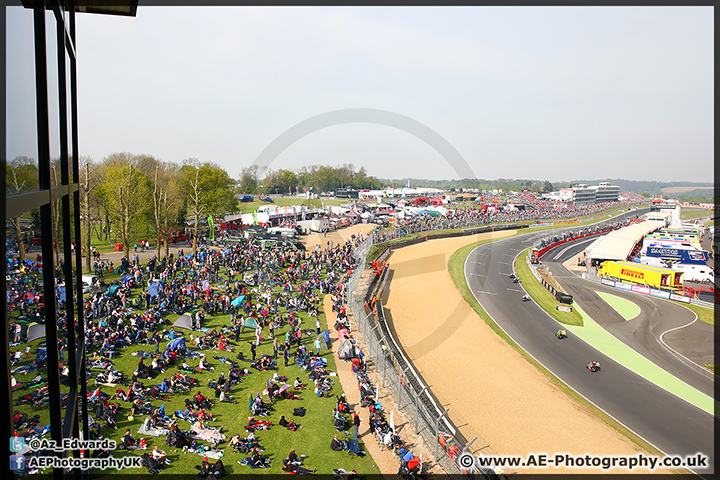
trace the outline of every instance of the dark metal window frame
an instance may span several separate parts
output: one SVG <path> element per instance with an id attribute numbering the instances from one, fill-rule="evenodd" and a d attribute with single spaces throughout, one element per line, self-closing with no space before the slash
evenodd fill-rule
<path id="1" fill-rule="evenodd" d="M 59 443 L 65 438 L 79 438 L 81 422 L 83 439 L 89 434 L 82 285 L 82 260 L 80 247 L 72 251 L 71 243 L 80 238 L 79 197 L 78 179 L 79 159 L 77 117 L 77 74 L 75 40 L 75 0 L 48 0 L 27 6 L 33 10 L 39 186 L 38 190 L 5 197 L 4 220 L 36 208 L 40 209 L 41 223 L 42 255 L 46 266 L 43 271 L 49 400 L 51 438 Z M 69 376 L 68 403 L 63 412 L 61 405 L 59 364 L 57 343 L 58 339 L 53 241 L 62 240 L 60 256 L 64 261 L 63 277 L 66 285 L 67 357 Z M 51 175 L 48 61 L 57 63 L 58 113 L 60 160 L 60 183 L 53 186 Z M 0 408 L 8 412 L 6 438 L 13 436 L 13 401 L 10 377 L 9 348 L 5 347 L 0 363 L 5 373 L 7 392 L 0 401 Z M 48 58 L 46 36 L 53 34 L 52 25 L 46 25 L 46 11 L 54 12 L 57 58 Z M 52 230 L 52 201 L 59 201 L 61 212 L 62 238 L 54 238 Z M 7 306 L 6 296 L 2 294 L 3 322 L 0 340 L 5 346 L 9 345 Z M 6 254 L 5 232 L 3 228 L 0 247 L 4 258 Z M 1 150 L 4 162 L 6 153 L 6 137 L 3 129 Z M 53 473 L 54 478 L 66 478 L 64 470 L 56 469 Z M 4 36 L 6 15 L 4 7 L 0 19 Z M 4 259 L 0 267 L 0 275 L 5 279 L 6 265 Z M 74 471 L 69 476 L 79 478 L 81 471 Z M 1 60 L 4 68 L 6 52 L 3 48 Z M 79 457 L 79 450 L 66 454 Z M 5 74 L 1 82 L 6 90 Z M 3 96 L 3 113 L 7 105 Z"/>

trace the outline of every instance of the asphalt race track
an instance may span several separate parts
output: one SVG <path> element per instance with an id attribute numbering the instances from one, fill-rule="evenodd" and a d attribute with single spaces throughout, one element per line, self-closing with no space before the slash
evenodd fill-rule
<path id="1" fill-rule="evenodd" d="M 605 329 L 636 351 L 670 373 L 709 396 L 713 396 L 713 374 L 693 363 L 714 364 L 713 326 L 699 321 L 692 323 L 696 316 L 692 311 L 675 303 L 640 294 L 636 294 L 594 283 L 582 280 L 562 265 L 565 260 L 576 257 L 588 244 L 579 242 L 568 249 L 559 259 L 554 259 L 560 247 L 550 250 L 543 258 L 543 263 L 552 271 L 553 276 L 583 309 Z M 608 309 L 608 304 L 594 292 L 601 291 L 629 300 L 641 308 L 640 316 L 628 322 L 612 309 Z M 674 349 L 692 361 L 680 357 L 665 346 L 659 338 L 665 332 L 685 325 L 689 326 L 670 332 L 664 339 Z"/>
<path id="2" fill-rule="evenodd" d="M 471 252 L 465 263 L 465 276 L 470 289 L 483 308 L 514 341 L 556 376 L 584 397 L 663 452 L 669 455 L 692 456 L 699 452 L 708 456 L 709 467 L 692 469 L 700 475 L 714 473 L 713 416 L 631 371 L 573 335 L 560 341 L 554 336 L 560 325 L 533 302 L 522 302 L 523 289 L 509 278 L 515 256 L 549 233 L 545 231 L 518 236 L 480 246 Z M 700 369 L 673 355 L 657 340 L 657 333 L 688 322 L 694 317 L 681 312 L 682 319 L 672 317 L 679 312 L 687 310 L 664 301 L 648 305 L 641 295 L 632 295 L 630 300 L 640 305 L 646 316 L 621 325 L 617 320 L 619 316 L 593 292 L 601 286 L 579 279 L 571 283 L 578 291 L 578 300 L 587 313 L 613 333 L 633 340 L 632 348 L 663 366 L 699 390 L 712 396 L 712 381 Z M 602 372 L 591 373 L 584 366 L 591 360 L 600 361 Z M 663 316 L 658 325 L 653 325 L 647 317 L 648 312 L 653 319 Z M 586 304 L 579 298 L 593 294 L 594 300 Z M 627 326 L 633 322 L 642 327 L 634 331 Z"/>

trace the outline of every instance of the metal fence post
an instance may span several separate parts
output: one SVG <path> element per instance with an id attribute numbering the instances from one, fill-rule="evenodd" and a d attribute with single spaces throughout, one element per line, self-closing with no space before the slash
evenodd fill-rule
<path id="1" fill-rule="evenodd" d="M 387 383 L 386 380 L 387 363 L 387 359 L 383 347 L 382 343 L 380 343 L 380 347 L 381 353 L 383 360 L 383 374 L 382 376 L 383 388 L 386 388 Z"/>
<path id="2" fill-rule="evenodd" d="M 401 411 L 402 409 L 402 393 L 401 395 L 402 380 L 409 367 L 406 367 L 400 374 L 398 377 L 398 410 Z"/>
<path id="3" fill-rule="evenodd" d="M 439 461 L 438 454 L 438 448 L 440 444 L 439 441 L 439 428 L 441 419 L 446 415 L 449 410 L 450 409 L 445 409 L 437 419 L 436 421 L 435 428 L 435 450 L 434 454 L 436 462 L 437 461 Z"/>
<path id="4" fill-rule="evenodd" d="M 417 433 L 419 429 L 418 425 L 419 419 L 419 406 L 420 398 L 423 394 L 427 388 L 427 386 L 423 386 L 422 390 L 416 395 L 415 400 L 416 398 L 415 407 L 415 425 L 416 433 Z"/>
<path id="5" fill-rule="evenodd" d="M 375 337 L 374 336 L 375 330 L 380 326 L 379 322 L 376 326 L 371 329 L 367 338 L 372 338 L 372 343 L 376 344 L 375 352 L 375 356 L 377 356 L 377 342 Z M 373 344 L 368 345 L 372 347 Z M 371 347 L 371 352 L 372 350 L 372 348 Z M 370 342 L 370 340 L 367 341 Z"/>

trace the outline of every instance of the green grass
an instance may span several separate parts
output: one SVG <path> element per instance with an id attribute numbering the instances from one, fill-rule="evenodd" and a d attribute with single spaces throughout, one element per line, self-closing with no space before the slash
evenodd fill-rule
<path id="1" fill-rule="evenodd" d="M 567 325 L 574 325 L 583 326 L 582 316 L 574 309 L 570 312 L 557 311 L 557 307 L 563 305 L 555 299 L 555 297 L 539 283 L 528 267 L 525 259 L 529 255 L 530 249 L 525 249 L 517 258 L 514 268 L 516 273 L 520 279 L 524 288 L 537 304 L 556 320 Z"/>
<path id="2" fill-rule="evenodd" d="M 580 408 L 602 421 L 630 440 L 644 450 L 655 455 L 663 455 L 658 450 L 618 422 L 606 414 L 586 400 L 564 383 L 557 378 L 535 360 L 509 337 L 498 326 L 479 304 L 468 287 L 464 274 L 464 264 L 467 257 L 473 249 L 492 240 L 484 240 L 462 247 L 453 253 L 448 263 L 449 273 L 462 296 L 485 323 L 525 359 L 543 374 L 560 390 L 576 401 Z"/>
<path id="3" fill-rule="evenodd" d="M 714 218 L 713 220 L 709 220 L 704 222 L 704 224 L 706 227 L 715 226 L 716 222 L 716 221 Z"/>
<path id="4" fill-rule="evenodd" d="M 700 306 L 686 303 L 682 302 L 674 302 L 684 306 L 690 309 L 697 314 L 699 320 L 703 322 L 711 325 L 715 325 L 715 313 L 713 309 L 707 308 Z"/>
<path id="5" fill-rule="evenodd" d="M 683 208 L 681 212 L 681 218 L 684 220 L 690 220 L 702 217 L 711 216 L 715 214 L 712 211 L 707 209 L 695 209 Z"/>
<path id="6" fill-rule="evenodd" d="M 275 411 L 261 420 L 270 420 L 275 425 L 268 430 L 256 432 L 261 446 L 267 450 L 263 453 L 270 458 L 271 468 L 255 469 L 236 463 L 249 455 L 235 454 L 226 445 L 230 437 L 236 433 L 247 436 L 243 428 L 249 415 L 248 402 L 249 396 L 262 391 L 273 372 L 261 372 L 250 368 L 252 373 L 232 389 L 231 394 L 238 403 L 232 404 L 216 402 L 210 413 L 218 420 L 207 422 L 208 426 L 221 427 L 228 438 L 221 446 L 225 453 L 222 461 L 230 474 L 254 473 L 281 474 L 282 460 L 293 447 L 298 453 L 306 455 L 304 463 L 306 467 L 328 475 L 335 468 L 354 469 L 363 474 L 375 474 L 380 473 L 369 454 L 362 459 L 344 452 L 332 452 L 328 446 L 335 433 L 331 413 L 335 405 L 335 398 L 318 398 L 310 389 L 299 392 L 303 400 L 281 400 L 274 403 Z M 215 370 L 191 375 L 200 381 L 202 394 L 214 399 L 214 392 L 206 386 L 210 378 L 217 379 L 220 372 L 228 372 L 230 367 L 211 357 L 223 355 L 235 360 L 238 351 L 242 351 L 246 358 L 251 357 L 249 343 L 254 337 L 254 330 L 246 329 L 230 353 L 212 349 L 203 351 Z M 167 452 L 172 463 L 164 472 L 171 473 L 198 473 L 194 467 L 203 460 L 198 454 L 186 454 L 166 446 L 164 437 L 147 437 L 149 452 L 155 444 Z M 131 353 L 142 350 L 154 353 L 154 345 L 144 344 L 121 349 L 120 355 L 113 360 L 114 366 L 124 373 L 125 378 L 130 378 L 139 361 Z M 137 430 L 145 419 L 136 417 L 130 422 L 127 418 L 130 402 L 119 402 L 123 409 L 118 417 L 118 429 L 102 429 L 106 438 L 119 440 L 127 428 L 139 439 Z M 190 391 L 171 394 L 168 402 L 151 401 L 157 407 L 164 403 L 167 414 L 184 409 L 184 399 L 191 396 Z M 278 374 L 288 376 L 290 383 L 299 376 L 306 384 L 310 383 L 306 373 L 292 363 L 291 355 L 291 364 L 286 368 L 281 356 L 278 362 Z M 49 414 L 46 408 L 35 408 L 26 405 L 15 408 L 31 416 L 40 414 L 40 425 L 49 424 Z M 229 314 L 206 318 L 205 327 L 219 329 L 229 324 Z M 305 426 L 294 433 L 276 425 L 281 415 Z M 165 374 L 143 382 L 147 386 L 159 383 L 179 368 L 172 365 Z M 314 321 L 304 312 L 300 312 L 303 329 L 314 330 Z M 323 348 L 320 354 L 328 359 L 328 370 L 337 371 L 331 351 Z M 266 340 L 257 349 L 257 355 L 272 353 L 272 343 Z M 298 405 L 308 409 L 305 417 L 293 417 L 292 412 Z M 334 380 L 333 395 L 340 395 L 343 391 L 338 377 L 330 377 Z M 308 349 L 313 348 L 315 334 L 303 337 Z M 23 382 L 33 379 L 37 372 L 18 376 L 18 381 Z M 128 474 L 147 474 L 147 469 L 125 469 Z M 24 359 L 34 358 L 35 349 L 41 340 L 30 343 L 32 353 Z M 134 452 L 116 451 L 115 456 L 142 454 L 144 451 Z M 178 419 L 180 428 L 187 431 L 191 424 Z M 30 391 L 22 390 L 13 392 L 14 399 Z M 320 322 L 325 326 L 325 315 L 321 305 Z M 287 325 L 275 333 L 283 338 Z M 89 389 L 95 389 L 94 377 L 89 379 Z M 239 361 L 240 367 L 249 369 L 250 363 Z M 198 366 L 199 359 L 187 361 L 192 366 Z M 103 387 L 104 392 L 113 394 L 115 389 Z M 168 318 L 172 323 L 179 316 L 171 314 Z M 130 298 L 135 298 L 141 290 L 136 289 Z M 189 338 L 190 331 L 180 330 Z M 61 391 L 66 392 L 68 387 L 62 386 Z M 89 413 L 94 417 L 94 406 Z M 24 349 L 29 344 L 23 344 L 20 348 Z M 160 347 L 167 345 L 165 340 Z"/>

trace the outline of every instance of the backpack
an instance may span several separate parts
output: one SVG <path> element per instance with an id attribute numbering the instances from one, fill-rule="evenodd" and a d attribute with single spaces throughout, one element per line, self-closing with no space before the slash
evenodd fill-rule
<path id="1" fill-rule="evenodd" d="M 306 411 L 307 410 L 303 407 L 298 407 L 294 409 L 293 414 L 295 416 L 303 417 L 305 415 Z"/>

